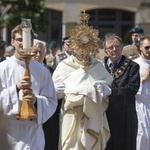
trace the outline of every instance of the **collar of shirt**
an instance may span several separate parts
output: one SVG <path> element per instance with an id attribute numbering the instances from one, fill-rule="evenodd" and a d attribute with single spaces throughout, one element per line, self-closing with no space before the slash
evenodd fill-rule
<path id="1" fill-rule="evenodd" d="M 111 58 L 108 58 L 107 65 L 110 67 L 112 63 L 114 63 L 119 64 L 120 60 L 121 60 L 122 56 L 115 62 L 113 62 L 109 59 Z"/>

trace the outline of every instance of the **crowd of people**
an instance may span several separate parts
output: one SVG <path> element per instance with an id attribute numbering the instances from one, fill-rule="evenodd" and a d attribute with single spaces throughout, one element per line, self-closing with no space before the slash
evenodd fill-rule
<path id="1" fill-rule="evenodd" d="M 29 67 L 31 76 L 25 75 L 26 65 L 23 56 L 23 38 L 21 26 L 17 25 L 11 32 L 11 45 L 7 45 L 6 41 L 0 39 L 0 110 L 2 110 L 7 124 L 4 137 L 8 149 L 15 150 L 150 150 L 150 90 L 149 86 L 150 82 L 150 36 L 144 35 L 144 29 L 137 25 L 130 31 L 132 41 L 131 45 L 124 46 L 121 37 L 113 33 L 107 33 L 103 41 L 103 49 L 97 48 L 97 54 L 93 57 L 86 53 L 86 62 L 87 68 L 83 70 L 83 53 L 79 54 L 78 50 L 71 47 L 72 42 L 70 36 L 62 38 L 61 49 L 57 42 L 52 40 L 49 44 L 35 37 L 33 31 L 31 33 L 32 46 L 31 51 L 33 55 L 29 63 Z M 37 113 L 37 118 L 32 120 L 16 119 L 16 115 L 20 112 L 23 97 L 28 104 L 33 106 Z M 25 95 L 23 91 L 31 88 L 32 91 Z M 0 130 L 4 129 L 0 125 Z M 2 131 L 0 131 L 1 136 Z"/>

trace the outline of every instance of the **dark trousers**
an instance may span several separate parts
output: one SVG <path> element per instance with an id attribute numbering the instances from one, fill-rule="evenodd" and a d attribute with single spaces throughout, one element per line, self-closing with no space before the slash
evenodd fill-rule
<path id="1" fill-rule="evenodd" d="M 58 105 L 56 110 L 52 117 L 46 122 L 43 124 L 43 128 L 45 137 L 45 150 L 58 150 L 59 136 L 59 120 L 60 112 L 61 102 L 63 101 L 59 100 L 58 103 Z"/>

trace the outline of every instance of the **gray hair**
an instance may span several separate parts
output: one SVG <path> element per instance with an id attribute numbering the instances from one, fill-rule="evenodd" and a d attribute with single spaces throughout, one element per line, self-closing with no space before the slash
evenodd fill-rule
<path id="1" fill-rule="evenodd" d="M 47 42 L 43 41 L 37 39 L 34 39 L 33 43 L 33 47 L 34 46 L 38 44 L 42 44 L 44 46 L 45 50 L 45 53 L 47 51 L 46 44 L 46 43 Z"/>
<path id="2" fill-rule="evenodd" d="M 103 42 L 103 46 L 104 50 L 105 48 L 106 41 L 114 39 L 117 39 L 122 45 L 122 39 L 114 33 L 108 33 L 105 37 Z"/>

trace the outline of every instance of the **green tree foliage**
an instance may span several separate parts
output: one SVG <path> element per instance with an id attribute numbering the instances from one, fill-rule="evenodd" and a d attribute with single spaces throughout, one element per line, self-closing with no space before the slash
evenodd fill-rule
<path id="1" fill-rule="evenodd" d="M 27 18 L 31 19 L 31 21 L 33 28 L 36 32 L 43 32 L 47 31 L 49 24 L 49 22 L 48 21 L 44 19 L 45 11 L 45 0 L 3 0 L 1 1 L 0 2 L 0 6 L 1 12 L 0 17 L 0 23 L 7 26 L 8 28 L 12 28 L 18 24 L 20 24 L 22 18 Z"/>

